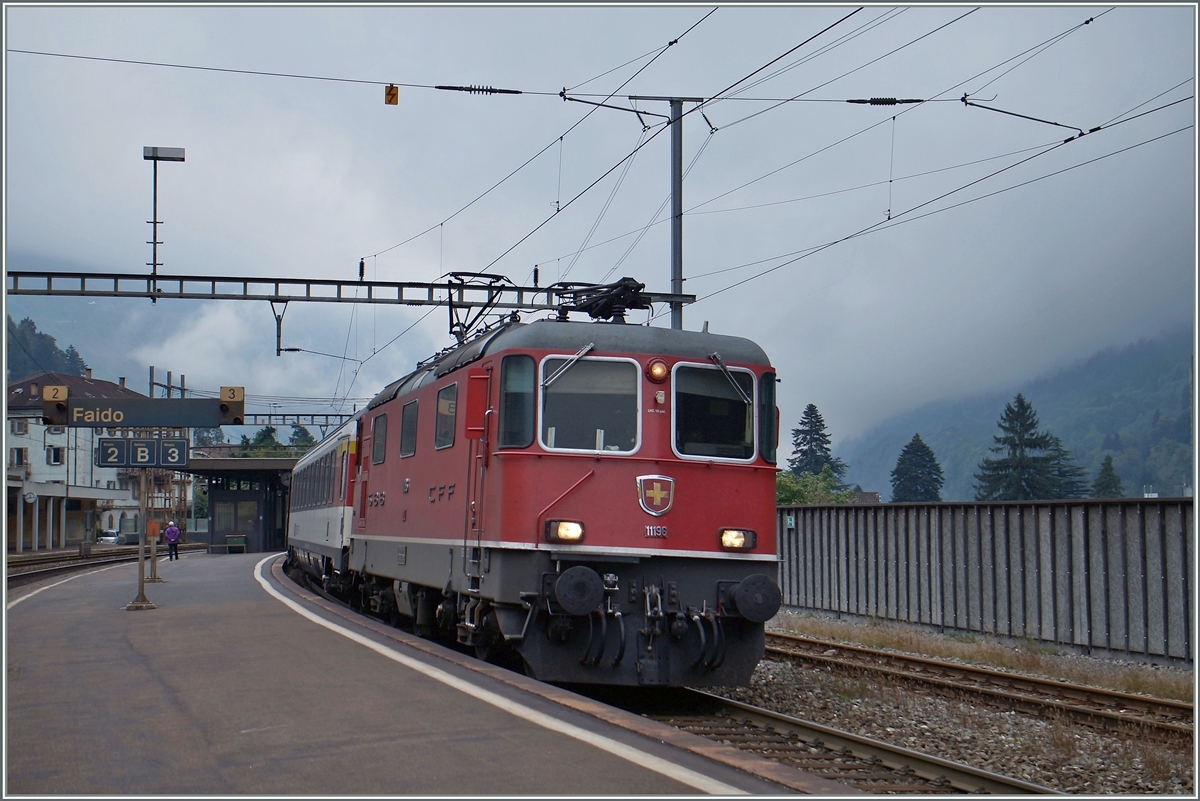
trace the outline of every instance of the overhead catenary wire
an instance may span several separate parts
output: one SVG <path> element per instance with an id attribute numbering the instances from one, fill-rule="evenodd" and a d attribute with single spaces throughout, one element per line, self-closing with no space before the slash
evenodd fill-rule
<path id="1" fill-rule="evenodd" d="M 669 193 L 651 217 L 649 222 L 637 232 L 637 237 L 629 246 L 622 255 L 597 283 L 605 284 L 613 274 L 626 260 L 641 241 L 652 226 L 659 222 L 658 217 L 665 209 L 671 198 Z M 702 154 L 711 142 L 715 133 L 714 128 L 705 139 L 683 172 L 683 178 L 686 179 Z M 667 217 L 661 221 L 665 222 Z"/>
<path id="2" fill-rule="evenodd" d="M 328 82 L 426 89 L 446 91 L 460 91 L 478 94 L 517 94 L 555 96 L 556 92 L 542 92 L 530 90 L 497 89 L 486 86 L 432 85 L 385 80 L 354 78 L 231 68 L 131 59 L 126 59 L 8 48 L 5 52 L 59 58 L 198 71 Z"/>
<path id="3" fill-rule="evenodd" d="M 843 242 L 957 208 L 1079 168 L 1160 140 L 1193 128 L 1191 124 L 1172 131 L 1042 176 L 943 208 L 934 210 L 902 220 L 897 219 L 927 206 L 1027 162 L 1065 146 L 1075 139 L 1056 143 L 1041 152 L 922 203 L 896 215 L 890 220 L 878 222 L 840 238 L 797 252 L 802 254 L 780 264 L 697 298 L 696 303 L 704 301 L 769 274 Z M 666 313 L 661 311 L 651 319 L 656 319 Z"/>
<path id="4" fill-rule="evenodd" d="M 1184 80 L 1144 102 L 1111 119 L 1103 124 L 1105 126 L 1111 126 L 1117 123 L 1121 118 L 1171 92 L 1188 83 L 1193 81 L 1194 77 L 1189 77 Z"/>
<path id="5" fill-rule="evenodd" d="M 575 252 L 563 273 L 563 277 L 569 275 L 610 208 L 617 194 L 634 162 L 633 157 L 624 162 L 624 167 L 596 218 L 580 246 Z M 646 130 L 643 128 L 639 135 L 638 141 L 639 145 L 645 136 Z"/>
<path id="6" fill-rule="evenodd" d="M 1086 20 L 1025 52 L 1030 54 L 1028 56 L 1011 67 L 988 81 L 969 94 L 977 94 L 989 86 L 1059 42 L 1115 9 L 1110 8 Z"/>
<path id="7" fill-rule="evenodd" d="M 971 161 L 900 176 L 884 181 L 875 181 L 850 187 L 794 198 L 757 204 L 705 211 L 687 211 L 694 216 L 727 213 L 768 207 L 812 200 L 861 190 L 951 171 L 1048 147 L 1056 142 L 1049 142 Z M 702 277 L 694 275 L 693 278 Z"/>
<path id="8" fill-rule="evenodd" d="M 561 146 L 566 136 L 586 120 L 596 109 L 592 109 L 562 134 L 539 151 L 515 170 L 447 218 L 436 225 L 402 242 L 385 249 L 373 255 L 374 258 L 428 233 L 434 227 L 440 227 L 461 213 L 502 184 L 554 145 L 556 140 L 560 145 L 560 159 L 561 157 Z M 640 68 L 607 97 L 611 98 L 638 75 L 652 64 L 668 49 L 710 17 L 717 9 L 713 8 L 699 20 L 657 52 L 652 59 Z M 357 379 L 363 364 L 388 347 L 426 318 L 436 308 L 436 305 L 382 347 L 360 362 L 347 388 L 347 394 Z M 560 209 L 560 204 L 556 201 L 555 215 Z M 561 164 L 560 166 L 560 193 L 561 191 Z"/>
<path id="9" fill-rule="evenodd" d="M 833 41 L 822 46 L 813 52 L 807 54 L 793 62 L 774 71 L 722 98 L 720 102 L 749 99 L 740 96 L 746 92 L 849 43 L 851 41 L 880 26 L 897 18 L 908 10 L 893 8 L 849 31 Z M 761 98 L 757 100 L 770 102 L 777 99 L 766 99 Z"/>
<path id="10" fill-rule="evenodd" d="M 375 256 L 382 255 L 423 236 L 435 228 L 448 222 L 481 200 L 530 164 L 552 147 L 556 142 L 560 142 L 593 114 L 596 109 L 592 109 L 561 134 L 511 172 L 452 214 L 433 226 L 398 243 L 375 253 Z M 715 7 L 680 35 L 658 50 L 654 57 L 627 79 L 615 90 L 607 95 L 606 99 L 614 96 L 626 85 L 652 64 L 669 49 L 715 12 Z M 553 93 L 557 96 L 562 93 Z"/>
<path id="11" fill-rule="evenodd" d="M 872 130 L 887 121 L 886 117 L 813 152 L 713 197 L 692 208 L 697 209 L 728 195 L 745 188 L 803 162 L 833 147 L 847 142 Z M 1060 32 L 1046 40 L 945 89 L 925 99 L 919 104 L 913 105 L 898 112 L 895 116 L 899 117 L 912 111 L 929 102 L 936 102 L 941 96 L 956 91 L 966 84 L 992 72 L 1018 59 L 1048 42 L 1059 40 L 1064 35 Z M 1082 27 L 1084 23 L 1080 23 L 1071 27 L 1068 31 Z M 1098 15 L 1091 20 L 1103 15 Z"/>
<path id="12" fill-rule="evenodd" d="M 815 86 L 796 96 L 798 98 L 813 91 L 820 89 L 893 55 L 934 34 L 939 32 L 978 11 L 979 8 L 975 8 L 911 40 L 900 46 L 842 74 Z M 772 111 L 784 104 L 780 103 L 725 124 L 721 127 L 728 128 Z"/>
<path id="13" fill-rule="evenodd" d="M 643 142 L 584 188 L 563 207 L 565 209 L 587 193 L 606 178 L 626 161 L 634 156 L 664 131 L 670 128 L 666 125 L 662 125 Z M 731 85 L 714 97 L 718 97 L 759 72 L 767 68 L 811 41 L 845 21 L 863 9 L 859 8 L 808 38 L 785 53 Z M 486 271 L 545 226 L 556 215 L 551 215 L 537 225 L 484 267 Z M 709 101 L 705 100 L 680 115 L 680 125 L 683 118 L 692 113 L 698 111 Z M 618 93 L 619 89 L 612 94 Z"/>
<path id="14" fill-rule="evenodd" d="M 880 186 L 887 182 L 877 181 L 795 198 L 700 212 L 699 207 L 713 201 L 706 201 L 684 210 L 686 215 L 699 216 L 735 212 L 812 200 Z M 893 180 L 899 182 L 950 171 L 1017 155 L 1050 146 L 1054 141 L 996 155 L 952 165 L 900 176 Z M 661 224 L 667 220 L 658 218 L 669 199 L 669 195 L 652 217 L 651 223 L 588 246 L 589 250 L 607 245 L 630 236 L 642 235 L 651 227 Z M 698 159 L 704 148 L 711 140 L 710 134 L 685 171 L 685 176 Z M 538 265 L 570 256 L 570 253 L 562 256 L 540 259 Z M 707 273 L 689 276 L 693 279 L 711 275 Z M 732 268 L 726 268 L 717 272 L 725 272 Z"/>

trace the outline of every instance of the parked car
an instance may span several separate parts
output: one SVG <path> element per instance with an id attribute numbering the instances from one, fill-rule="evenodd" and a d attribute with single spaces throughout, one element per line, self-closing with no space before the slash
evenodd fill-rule
<path id="1" fill-rule="evenodd" d="M 118 544 L 120 537 L 118 530 L 106 529 L 101 531 L 97 538 L 97 543 L 108 544 Z"/>

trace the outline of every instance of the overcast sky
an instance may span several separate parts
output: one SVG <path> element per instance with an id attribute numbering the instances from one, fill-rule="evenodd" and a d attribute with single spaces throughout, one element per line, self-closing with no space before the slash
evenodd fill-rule
<path id="1" fill-rule="evenodd" d="M 925 7 L 760 7 L 454 8 L 32 7 L 5 8 L 5 255 L 7 268 L 144 272 L 150 259 L 151 165 L 140 156 L 144 145 L 186 147 L 187 162 L 159 165 L 160 273 L 354 279 L 364 257 L 368 279 L 430 281 L 450 271 L 488 271 L 527 285 L 537 264 L 542 283 L 636 278 L 655 291 L 669 291 L 669 204 L 669 135 L 660 125 L 667 103 L 629 100 L 629 95 L 705 98 L 684 120 L 684 289 L 701 299 L 684 311 L 684 327 L 746 336 L 760 342 L 778 368 L 785 437 L 807 403 L 817 403 L 836 442 L 925 402 L 1008 387 L 1107 348 L 1149 336 L 1195 317 L 1195 12 L 1193 6 Z M 275 323 L 267 303 L 8 298 L 8 312 L 77 347 L 99 376 L 145 391 L 148 365 L 186 375 L 192 389 L 242 384 L 250 395 L 271 395 L 286 410 L 321 410 L 285 398 L 367 397 L 451 341 L 440 309 L 399 338 L 426 310 L 294 303 L 284 318 L 283 345 L 354 360 L 304 353 L 275 356 Z M 354 80 L 315 80 L 35 55 L 14 50 Z M 523 91 L 521 95 L 478 95 L 421 86 L 482 85 Z M 919 99 L 926 103 L 883 107 L 841 102 L 871 96 Z M 385 105 L 382 81 L 401 84 L 399 105 Z M 587 189 L 649 137 L 636 156 Z"/>

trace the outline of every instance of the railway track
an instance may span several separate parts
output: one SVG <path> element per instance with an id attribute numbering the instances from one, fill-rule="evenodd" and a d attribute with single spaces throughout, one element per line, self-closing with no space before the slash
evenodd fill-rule
<path id="1" fill-rule="evenodd" d="M 904 793 L 927 793 L 948 794 L 982 793 L 1013 795 L 1059 793 L 1045 787 L 752 706 L 698 690 L 660 688 L 648 693 L 621 687 L 572 687 L 583 695 L 765 760 L 764 765 L 782 765 L 797 770 L 792 788 L 809 793 L 808 779 L 813 776 L 871 794 Z M 291 580 L 340 607 L 351 609 L 348 603 L 329 594 L 303 574 L 289 573 Z M 773 768 L 755 774 L 789 787 L 789 772 Z M 739 763 L 740 769 L 754 771 L 753 765 Z"/>
<path id="2" fill-rule="evenodd" d="M 1055 794 L 1059 791 L 830 727 L 738 702 L 702 690 L 661 688 L 650 692 L 608 687 L 578 688 L 572 689 L 598 701 L 687 732 L 764 760 L 738 763 L 738 768 L 801 792 L 812 792 L 810 780 L 814 778 L 846 786 L 850 792 L 877 794 L 913 793 L 955 795 L 980 793 L 1010 795 Z"/>
<path id="3" fill-rule="evenodd" d="M 7 558 L 7 585 L 10 589 L 44 579 L 109 565 L 137 561 L 137 546 L 118 546 L 85 556 L 63 552 L 25 556 L 9 554 Z M 202 543 L 180 545 L 180 552 L 205 551 L 207 546 Z M 165 560 L 166 546 L 159 550 L 159 561 Z"/>
<path id="4" fill-rule="evenodd" d="M 767 654 L 785 660 L 847 671 L 865 671 L 905 680 L 917 681 L 948 693 L 969 693 L 986 698 L 988 702 L 1026 713 L 1043 715 L 1052 711 L 1068 715 L 1078 722 L 1104 730 L 1137 731 L 1140 735 L 1161 738 L 1193 737 L 1193 704 L 1079 685 L 1064 681 L 1021 675 L 985 668 L 790 635 L 767 632 Z"/>

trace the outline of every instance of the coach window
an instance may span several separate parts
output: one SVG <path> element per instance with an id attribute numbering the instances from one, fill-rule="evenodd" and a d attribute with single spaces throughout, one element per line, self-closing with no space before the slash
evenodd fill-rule
<path id="1" fill-rule="evenodd" d="M 417 418 L 418 402 L 414 400 L 404 405 L 402 409 L 402 420 L 400 438 L 400 457 L 409 457 L 415 455 L 417 439 Z"/>
<path id="2" fill-rule="evenodd" d="M 776 402 L 776 373 L 767 371 L 760 380 L 759 405 L 759 447 L 764 460 L 772 464 L 777 462 L 777 446 L 778 440 Z"/>
<path id="3" fill-rule="evenodd" d="M 675 451 L 683 456 L 713 457 L 746 460 L 754 457 L 754 405 L 746 400 L 754 397 L 754 376 L 746 370 L 731 369 L 728 374 L 717 368 L 679 365 L 676 369 L 674 384 L 675 396 Z"/>
<path id="4" fill-rule="evenodd" d="M 582 359 L 573 361 L 568 357 L 551 357 L 544 361 L 542 367 L 542 388 L 541 441 L 549 449 L 586 451 L 631 452 L 636 449 L 639 430 L 638 405 L 639 370 L 635 364 L 624 360 Z"/>
<path id="5" fill-rule="evenodd" d="M 506 356 L 502 362 L 502 376 L 501 383 L 499 448 L 523 448 L 532 444 L 534 435 L 534 365 L 532 357 L 525 355 Z"/>
<path id="6" fill-rule="evenodd" d="M 435 449 L 442 449 L 454 445 L 457 386 L 456 383 L 447 386 L 438 391 L 435 426 Z"/>
<path id="7" fill-rule="evenodd" d="M 377 464 L 384 462 L 386 451 L 386 441 L 387 415 L 384 413 L 379 415 L 374 418 L 372 433 L 373 438 L 372 451 L 372 463 Z"/>

